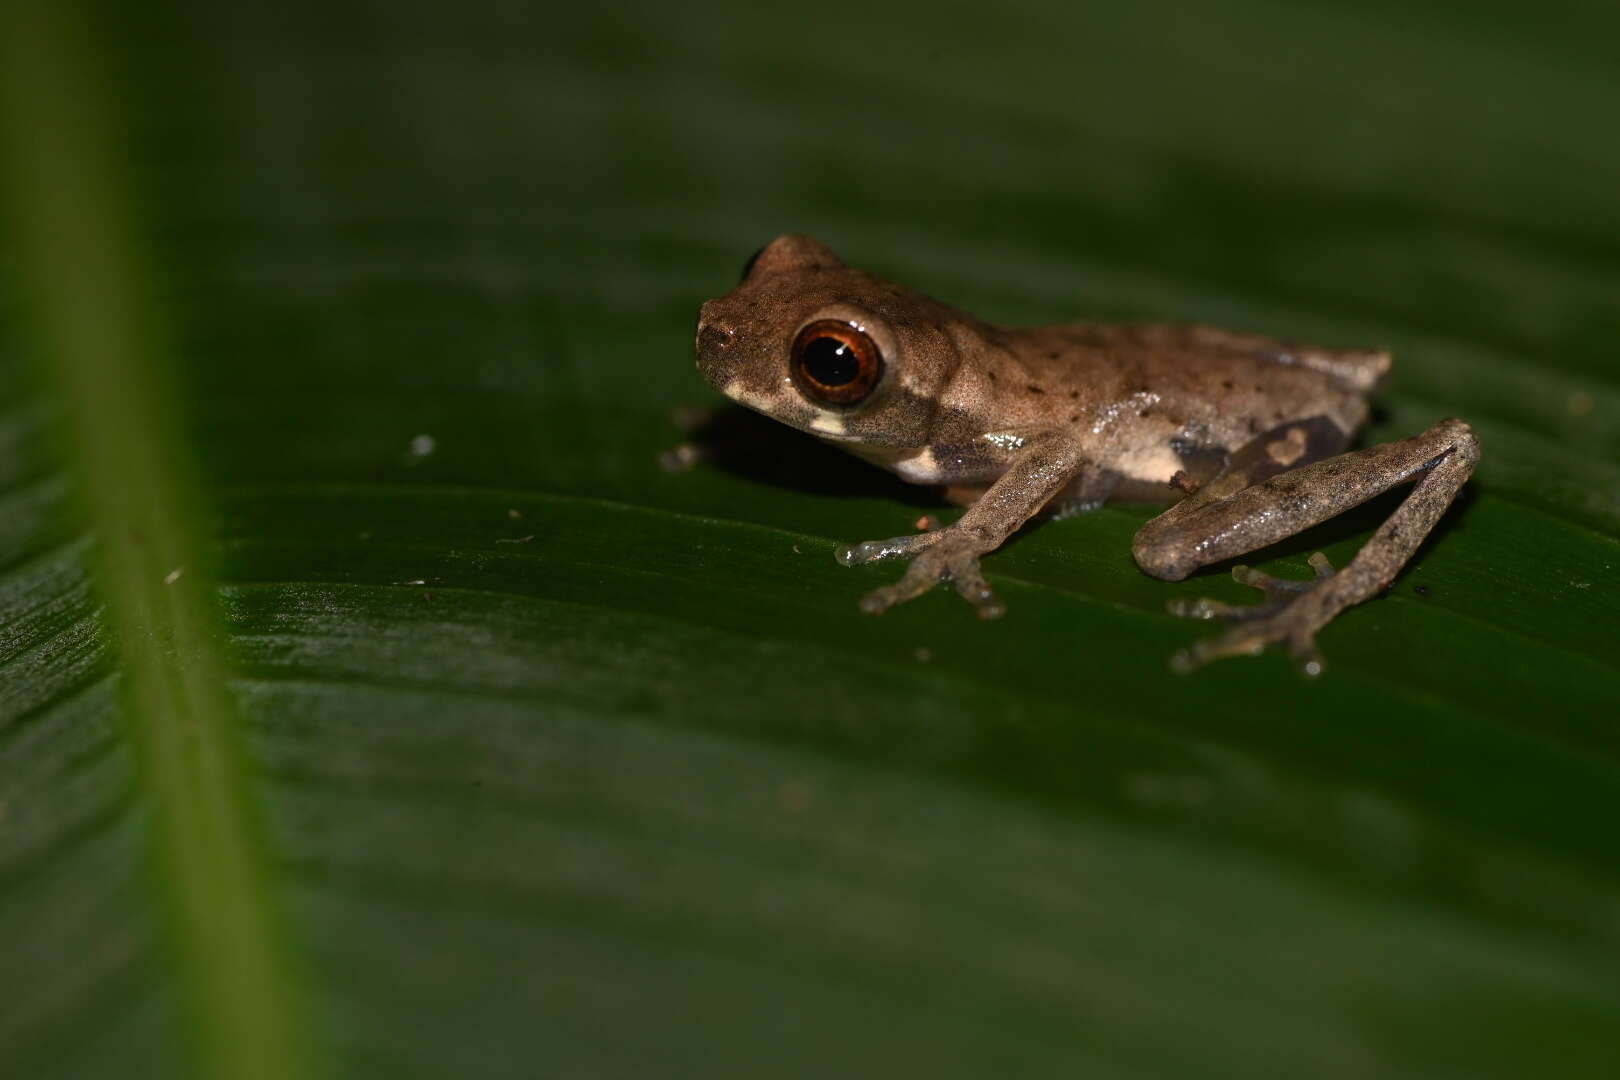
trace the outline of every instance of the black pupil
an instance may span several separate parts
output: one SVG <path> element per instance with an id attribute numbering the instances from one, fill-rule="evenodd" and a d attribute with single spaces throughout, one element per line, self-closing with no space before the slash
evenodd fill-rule
<path id="1" fill-rule="evenodd" d="M 824 336 L 812 339 L 803 350 L 802 363 L 805 373 L 816 382 L 826 387 L 840 387 L 848 384 L 856 379 L 860 370 L 859 360 L 854 350 L 837 338 Z"/>

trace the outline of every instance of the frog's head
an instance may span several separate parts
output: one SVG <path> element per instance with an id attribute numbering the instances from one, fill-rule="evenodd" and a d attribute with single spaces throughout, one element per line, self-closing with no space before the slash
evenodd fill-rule
<path id="1" fill-rule="evenodd" d="M 701 306 L 696 333 L 697 368 L 710 383 L 731 399 L 784 423 L 835 442 L 874 447 L 919 447 L 928 443 L 943 390 L 962 361 L 963 334 L 973 334 L 974 320 L 929 298 L 845 264 L 828 247 L 805 235 L 790 234 L 777 237 L 750 260 L 736 289 Z"/>

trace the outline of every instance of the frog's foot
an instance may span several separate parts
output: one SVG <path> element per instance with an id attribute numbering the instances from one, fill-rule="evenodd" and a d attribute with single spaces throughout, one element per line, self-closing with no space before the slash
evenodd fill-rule
<path id="1" fill-rule="evenodd" d="M 1266 600 L 1250 606 L 1231 605 L 1207 598 L 1171 602 L 1171 613 L 1193 618 L 1226 620 L 1237 624 L 1220 636 L 1199 643 L 1172 656 L 1171 666 L 1179 672 L 1186 673 L 1214 659 L 1230 656 L 1259 654 L 1268 644 L 1286 645 L 1305 675 L 1319 675 L 1324 666 L 1314 644 L 1315 633 L 1339 610 L 1337 606 L 1316 603 L 1315 589 L 1335 574 L 1327 557 L 1318 551 L 1308 559 L 1315 572 L 1314 580 L 1302 581 L 1278 578 L 1245 566 L 1233 567 L 1233 579 L 1261 590 Z"/>
<path id="2" fill-rule="evenodd" d="M 1279 578 L 1243 565 L 1235 566 L 1230 573 L 1235 581 L 1261 590 L 1266 598 L 1262 603 L 1251 605 L 1233 605 L 1205 597 L 1190 600 L 1182 599 L 1171 601 L 1169 607 L 1170 612 L 1184 617 L 1202 619 L 1220 619 L 1236 622 L 1256 620 L 1273 615 L 1290 605 L 1298 596 L 1311 590 L 1323 580 L 1333 575 L 1334 570 L 1324 553 L 1316 552 L 1308 560 L 1315 573 L 1314 580 L 1303 581 Z"/>
<path id="3" fill-rule="evenodd" d="M 950 583 L 962 597 L 974 605 L 980 618 L 996 618 L 1005 613 L 1005 606 L 984 579 L 978 561 L 985 547 L 972 537 L 948 528 L 839 548 L 836 554 L 838 561 L 845 566 L 860 565 L 891 557 L 910 556 L 913 560 L 898 583 L 871 591 L 860 602 L 861 609 L 870 614 L 878 614 L 899 603 L 913 599 L 941 583 Z"/>

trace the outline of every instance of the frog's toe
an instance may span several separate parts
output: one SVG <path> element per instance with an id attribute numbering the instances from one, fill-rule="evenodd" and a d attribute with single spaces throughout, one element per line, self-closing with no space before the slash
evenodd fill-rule
<path id="1" fill-rule="evenodd" d="M 1315 572 L 1315 578 L 1305 581 L 1281 578 L 1246 566 L 1236 566 L 1231 570 L 1234 581 L 1262 590 L 1268 601 L 1286 601 L 1297 595 L 1313 588 L 1323 580 L 1333 575 L 1334 570 L 1325 553 L 1317 552 L 1309 557 L 1308 562 Z"/>
<path id="2" fill-rule="evenodd" d="M 988 619 L 1000 617 L 1005 614 L 1006 606 L 983 577 L 977 556 L 966 554 L 950 561 L 945 572 L 960 596 L 974 606 L 980 618 Z"/>
<path id="3" fill-rule="evenodd" d="M 867 593 L 860 601 L 861 610 L 872 615 L 880 614 L 897 604 L 914 599 L 946 579 L 937 560 L 928 558 L 931 553 L 925 551 L 914 560 L 899 581 L 892 585 L 884 586 Z"/>
<path id="4" fill-rule="evenodd" d="M 919 533 L 879 540 L 839 546 L 835 551 L 835 559 L 843 566 L 858 566 L 897 557 L 916 555 L 932 546 L 940 537 L 941 533 L 937 531 L 926 531 Z"/>
<path id="5" fill-rule="evenodd" d="M 874 590 L 863 597 L 860 603 L 862 610 L 870 614 L 878 614 L 897 604 L 913 599 L 941 583 L 950 583 L 963 598 L 973 604 L 981 618 L 996 618 L 1005 613 L 1005 605 L 983 577 L 976 549 L 953 538 L 943 538 L 937 533 L 925 533 L 913 538 L 928 543 L 926 549 L 919 551 L 898 583 Z"/>
<path id="6" fill-rule="evenodd" d="M 1239 620 L 1249 617 L 1254 610 L 1254 606 L 1234 605 L 1207 597 L 1181 598 L 1171 600 L 1168 605 L 1169 612 L 1182 617 L 1206 620 L 1215 619 Z"/>
<path id="7" fill-rule="evenodd" d="M 1324 665 L 1315 643 L 1315 635 L 1326 620 L 1320 612 L 1299 593 L 1294 593 L 1293 602 L 1278 606 L 1263 603 L 1255 608 L 1237 609 L 1244 612 L 1265 611 L 1261 617 L 1249 618 L 1216 637 L 1198 643 L 1171 656 L 1171 667 L 1179 673 L 1187 673 L 1213 660 L 1231 656 L 1258 655 L 1268 646 L 1281 645 L 1287 649 L 1303 674 L 1314 677 L 1323 671 Z"/>
<path id="8" fill-rule="evenodd" d="M 1335 572 L 1324 553 L 1316 552 L 1308 560 L 1315 572 L 1313 580 L 1284 579 L 1243 565 L 1232 567 L 1233 580 L 1263 591 L 1265 599 L 1256 604 L 1231 604 L 1205 597 L 1173 600 L 1168 604 L 1169 612 L 1184 617 L 1202 619 L 1219 619 L 1231 622 L 1246 622 L 1269 618 L 1285 610 L 1302 595 L 1310 591 Z"/>
<path id="9" fill-rule="evenodd" d="M 1192 646 L 1173 655 L 1170 662 L 1175 671 L 1185 674 L 1214 660 L 1233 656 L 1260 655 L 1268 645 L 1282 645 L 1286 647 L 1303 675 L 1315 677 L 1325 669 L 1314 641 L 1314 630 L 1301 630 L 1290 627 L 1287 621 L 1274 618 L 1238 626 L 1214 638 L 1196 643 Z"/>
<path id="10" fill-rule="evenodd" d="M 1264 641 L 1251 640 L 1248 636 L 1229 632 L 1218 637 L 1198 642 L 1187 648 L 1176 652 L 1170 657 L 1170 667 L 1179 674 L 1187 674 L 1214 660 L 1229 656 L 1248 655 L 1257 655 L 1264 649 Z"/>
<path id="11" fill-rule="evenodd" d="M 867 593 L 859 600 L 859 607 L 866 614 L 877 615 L 911 597 L 903 594 L 897 586 L 884 586 Z"/>

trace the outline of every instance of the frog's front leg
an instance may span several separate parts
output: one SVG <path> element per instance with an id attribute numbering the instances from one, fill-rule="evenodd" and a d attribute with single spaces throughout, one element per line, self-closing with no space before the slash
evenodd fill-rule
<path id="1" fill-rule="evenodd" d="M 1206 600 L 1172 609 L 1193 617 L 1233 619 L 1238 624 L 1221 636 L 1199 643 L 1172 659 L 1178 670 L 1188 670 L 1217 657 L 1257 653 L 1269 644 L 1285 644 L 1309 675 L 1322 670 L 1314 645 L 1314 634 L 1341 611 L 1384 590 L 1414 553 L 1472 473 L 1480 457 L 1479 445 L 1467 423 L 1449 418 L 1417 436 L 1318 461 L 1233 490 L 1241 478 L 1223 475 L 1141 529 L 1133 546 L 1137 562 L 1148 574 L 1179 581 L 1196 569 L 1261 548 L 1335 516 L 1400 484 L 1414 483 L 1411 493 L 1343 569 L 1335 573 L 1320 554 L 1310 559 L 1318 578 L 1310 582 L 1288 582 L 1241 567 L 1233 569 L 1235 579 L 1264 589 L 1268 600 L 1254 609 L 1233 608 Z"/>
<path id="2" fill-rule="evenodd" d="M 837 551 L 838 562 L 849 567 L 903 555 L 913 559 L 899 583 L 871 591 L 861 601 L 861 609 L 875 615 L 898 603 L 915 598 L 941 582 L 950 582 L 961 596 L 973 604 L 982 618 L 1000 617 L 1006 608 L 985 580 L 979 566 L 979 557 L 995 549 L 1069 484 L 1084 465 L 1079 445 L 1066 432 L 1052 431 L 1031 435 L 1009 467 L 955 523 L 942 529 L 842 547 Z"/>

